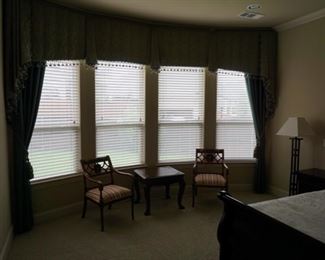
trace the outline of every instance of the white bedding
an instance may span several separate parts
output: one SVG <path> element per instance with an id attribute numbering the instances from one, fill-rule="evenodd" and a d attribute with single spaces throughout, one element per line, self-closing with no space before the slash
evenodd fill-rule
<path id="1" fill-rule="evenodd" d="M 278 220 L 324 243 L 325 243 L 325 189 L 320 191 L 316 191 L 278 199 L 272 200 L 249 204 L 252 207 Z"/>

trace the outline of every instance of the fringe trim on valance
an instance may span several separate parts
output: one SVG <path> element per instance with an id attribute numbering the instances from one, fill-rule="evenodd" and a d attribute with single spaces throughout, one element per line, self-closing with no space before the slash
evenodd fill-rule
<path id="1" fill-rule="evenodd" d="M 98 66 L 111 67 L 122 67 L 127 68 L 140 69 L 140 70 L 144 69 L 144 67 L 145 65 L 133 63 L 126 62 L 112 61 L 100 61 L 93 67 L 98 68 Z"/>
<path id="2" fill-rule="evenodd" d="M 227 75 L 242 77 L 246 75 L 245 74 L 244 72 L 236 71 L 221 69 L 217 69 L 216 73 L 218 74 Z"/>
<path id="3" fill-rule="evenodd" d="M 205 68 L 201 67 L 194 67 L 174 66 L 168 67 L 170 66 L 166 67 L 168 66 L 164 67 L 160 67 L 160 69 L 158 69 L 158 72 L 163 71 L 167 71 L 184 72 L 204 72 Z"/>
<path id="4" fill-rule="evenodd" d="M 61 60 L 57 61 L 45 61 L 47 62 L 43 64 L 47 67 L 52 67 L 59 66 L 57 67 L 68 66 L 80 66 L 80 61 L 76 60 Z"/>

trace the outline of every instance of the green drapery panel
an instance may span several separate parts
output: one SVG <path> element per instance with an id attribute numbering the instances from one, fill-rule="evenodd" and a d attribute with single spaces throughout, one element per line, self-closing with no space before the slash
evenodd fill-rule
<path id="1" fill-rule="evenodd" d="M 30 51 L 31 41 L 29 32 L 30 28 L 30 2 L 26 0 L 3 1 L 3 10 L 4 18 L 3 22 L 4 40 L 4 86 L 6 114 L 7 120 L 11 123 L 13 114 L 16 113 L 18 100 L 17 98 L 20 94 L 27 75 L 27 69 L 30 65 Z"/>
<path id="2" fill-rule="evenodd" d="M 87 40 L 87 63 L 94 64 L 99 60 L 122 61 L 144 64 L 149 64 L 150 50 L 150 44 L 151 36 L 150 27 L 141 23 L 137 23 L 119 19 L 110 19 L 106 17 L 97 17 L 91 16 L 87 18 L 87 37 L 90 37 Z"/>
<path id="3" fill-rule="evenodd" d="M 12 203 L 14 231 L 16 234 L 30 230 L 33 225 L 33 215 L 31 193 L 30 179 L 33 178 L 33 170 L 28 158 L 28 147 L 30 143 L 37 115 L 41 94 L 45 70 L 45 63 L 33 63 L 28 69 L 28 74 L 27 78 L 24 82 L 24 86 L 18 99 L 17 111 L 13 117 L 12 125 L 13 137 L 13 156 L 14 164 L 11 178 L 12 196 Z"/>
<path id="4" fill-rule="evenodd" d="M 197 66 L 206 67 L 208 58 L 209 34 L 207 30 L 191 29 L 179 27 L 170 27 L 167 26 L 163 27 L 154 27 L 152 34 L 151 57 L 151 64 L 152 68 L 157 69 L 161 66 Z"/>
<path id="5" fill-rule="evenodd" d="M 254 180 L 254 188 L 256 192 L 261 193 L 266 192 L 266 184 L 265 161 L 265 125 L 267 120 L 266 105 L 266 101 L 267 97 L 265 89 L 265 81 L 262 79 L 264 78 L 247 75 L 246 78 L 246 82 L 248 95 L 250 102 L 256 137 L 256 147 L 254 152 L 254 156 L 256 160 Z"/>

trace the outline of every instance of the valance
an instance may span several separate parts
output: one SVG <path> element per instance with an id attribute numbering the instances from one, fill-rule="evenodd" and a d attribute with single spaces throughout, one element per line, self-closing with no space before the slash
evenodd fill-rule
<path id="1" fill-rule="evenodd" d="M 195 27 L 157 24 L 141 21 L 134 21 L 107 16 L 91 14 L 42 0 L 12 0 L 15 4 L 14 13 L 9 15 L 16 21 L 10 30 L 17 34 L 14 38 L 16 42 L 14 53 L 16 59 L 13 70 L 17 69 L 15 87 L 13 91 L 18 93 L 19 86 L 27 67 L 30 62 L 37 62 L 49 60 L 76 60 L 85 59 L 89 65 L 95 65 L 100 60 L 131 62 L 149 65 L 156 70 L 161 66 L 191 66 L 208 67 L 210 71 L 215 71 L 219 68 L 241 71 L 249 74 L 264 77 L 269 94 L 274 95 L 274 89 L 276 73 L 276 61 L 277 33 L 271 29 L 248 28 L 236 29 L 225 29 L 205 27 Z"/>
<path id="2" fill-rule="evenodd" d="M 65 60 L 72 59 L 70 60 L 84 59 L 86 52 L 86 37 L 85 33 L 86 27 L 86 16 L 80 12 L 43 1 L 37 0 L 32 0 L 31 5 L 32 5 L 31 12 L 31 37 L 30 35 L 31 43 L 31 57 L 32 61 L 59 60 Z"/>
<path id="3" fill-rule="evenodd" d="M 176 27 L 167 27 L 154 27 L 152 35 L 151 58 L 151 65 L 154 69 L 158 69 L 161 65 L 164 66 L 168 65 L 171 66 L 197 66 L 206 67 L 208 58 L 209 34 L 207 30 L 199 30 Z"/>
<path id="4" fill-rule="evenodd" d="M 107 17 L 95 16 L 89 16 L 87 19 L 87 55 L 86 60 L 88 64 L 93 64 L 97 62 L 97 60 L 124 61 L 145 64 L 149 64 L 151 32 L 150 26 L 141 23 L 137 23 L 119 19 L 111 19 Z"/>
<path id="5" fill-rule="evenodd" d="M 239 31 L 235 30 L 217 30 L 211 35 L 210 40 L 209 62 L 208 66 L 210 71 L 216 71 L 216 69 L 221 68 L 229 70 L 243 71 L 243 72 L 256 74 L 258 73 L 259 59 L 259 31 L 255 31 L 243 30 Z"/>

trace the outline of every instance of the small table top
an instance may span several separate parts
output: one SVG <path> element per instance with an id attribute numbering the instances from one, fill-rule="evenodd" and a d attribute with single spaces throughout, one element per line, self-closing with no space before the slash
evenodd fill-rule
<path id="1" fill-rule="evenodd" d="M 164 166 L 160 167 L 151 167 L 140 169 L 135 169 L 134 171 L 137 175 L 143 179 L 151 179 L 167 177 L 174 176 L 184 175 L 184 173 L 177 170 L 169 166 Z"/>

